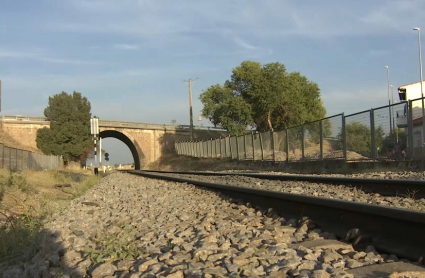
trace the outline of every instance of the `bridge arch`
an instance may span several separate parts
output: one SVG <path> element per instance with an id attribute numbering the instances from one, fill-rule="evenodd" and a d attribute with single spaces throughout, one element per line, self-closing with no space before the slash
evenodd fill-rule
<path id="1" fill-rule="evenodd" d="M 124 131 L 119 131 L 112 129 L 105 129 L 107 130 L 100 131 L 99 135 L 102 139 L 107 138 L 114 138 L 119 140 L 125 144 L 127 145 L 131 152 L 134 160 L 135 170 L 140 170 L 141 168 L 141 162 L 145 160 L 145 156 L 142 150 L 136 140 L 129 134 Z"/>

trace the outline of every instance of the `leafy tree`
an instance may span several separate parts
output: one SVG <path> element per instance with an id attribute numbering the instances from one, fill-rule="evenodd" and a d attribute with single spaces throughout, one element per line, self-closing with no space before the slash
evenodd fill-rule
<path id="1" fill-rule="evenodd" d="M 90 126 L 91 106 L 87 99 L 79 93 L 74 91 L 72 95 L 64 92 L 50 97 L 48 106 L 44 111 L 45 116 L 50 122 L 50 128 L 45 128 L 37 130 L 37 139 L 36 137 L 37 146 L 43 153 L 51 155 L 62 155 L 65 163 L 72 161 L 77 161 L 84 162 L 89 154 L 91 145 Z"/>
<path id="2" fill-rule="evenodd" d="M 372 151 L 371 130 L 369 126 L 362 124 L 358 122 L 354 122 L 346 125 L 346 137 L 347 151 L 353 151 L 367 157 L 371 157 Z M 380 125 L 378 128 L 375 128 L 375 147 L 381 149 L 382 149 L 383 145 L 384 133 L 383 129 Z M 340 143 L 341 149 L 343 145 L 343 140 L 342 131 L 338 135 L 338 139 Z"/>
<path id="3" fill-rule="evenodd" d="M 215 125 L 227 129 L 231 135 L 242 135 L 249 126 L 254 127 L 259 131 L 270 131 L 283 129 L 319 119 L 325 117 L 326 111 L 320 98 L 319 86 L 297 72 L 287 73 L 284 65 L 279 63 L 271 63 L 262 66 L 259 62 L 245 61 L 239 66 L 234 68 L 230 79 L 222 86 L 218 84 L 210 87 L 201 94 L 200 99 L 204 106 L 201 114 L 208 118 Z"/>

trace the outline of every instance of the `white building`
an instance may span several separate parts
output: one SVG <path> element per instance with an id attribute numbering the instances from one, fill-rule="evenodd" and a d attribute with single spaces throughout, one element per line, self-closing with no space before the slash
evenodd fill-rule
<path id="1" fill-rule="evenodd" d="M 420 98 L 422 97 L 421 86 L 421 82 L 412 83 L 398 87 L 398 93 L 400 102 L 406 102 L 404 109 L 396 111 L 396 122 L 398 128 L 404 128 L 407 135 L 408 135 L 408 123 L 407 112 L 408 106 L 407 102 L 410 100 L 414 100 L 412 103 L 413 135 L 413 152 L 414 157 L 420 157 L 422 153 L 422 149 L 424 145 L 423 127 L 422 123 L 423 119 L 422 106 L 422 101 Z M 425 92 L 425 81 L 422 85 Z"/>

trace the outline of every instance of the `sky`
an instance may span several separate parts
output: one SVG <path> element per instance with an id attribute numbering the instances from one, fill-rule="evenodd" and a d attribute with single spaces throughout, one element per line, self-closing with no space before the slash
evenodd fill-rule
<path id="1" fill-rule="evenodd" d="M 196 121 L 202 107 L 198 96 L 211 85 L 222 84 L 230 77 L 232 69 L 246 59 L 263 63 L 282 62 L 289 72 L 297 71 L 319 85 L 323 102 L 329 116 L 341 113 L 349 114 L 387 104 L 387 70 L 383 66 L 389 66 L 390 82 L 394 88 L 394 97 L 399 86 L 419 81 L 418 32 L 411 30 L 415 27 L 425 28 L 425 1 L 407 0 L 342 1 L 338 0 L 317 1 L 253 0 L 216 1 L 182 0 L 178 1 L 152 0 L 2 0 L 0 12 L 0 78 L 2 82 L 1 115 L 42 116 L 49 97 L 64 91 L 68 93 L 76 91 L 87 97 L 92 106 L 92 114 L 102 119 L 170 124 L 173 119 L 179 124 L 189 124 L 189 107 L 188 86 L 183 80 L 200 78 L 193 83 L 193 105 L 196 124 L 209 125 L 208 120 Z M 106 139 L 103 146 L 110 154 L 112 163 L 124 163 L 132 160 L 129 149 L 116 139 Z"/>

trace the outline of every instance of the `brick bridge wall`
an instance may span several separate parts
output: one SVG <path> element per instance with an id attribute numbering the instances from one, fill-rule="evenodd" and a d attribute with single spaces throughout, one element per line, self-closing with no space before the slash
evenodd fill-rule
<path id="1" fill-rule="evenodd" d="M 99 123 L 100 134 L 102 138 L 111 137 L 123 141 L 132 151 L 136 166 L 138 164 L 142 168 L 146 165 L 157 160 L 165 154 L 174 152 L 174 142 L 189 140 L 190 136 L 189 130 L 187 126 L 182 126 L 125 122 L 100 120 Z M 44 127 L 50 128 L 50 124 L 44 117 L 2 116 L 2 129 L 21 145 L 37 150 L 36 141 L 37 130 Z M 195 140 L 203 140 L 227 135 L 222 130 L 204 129 L 195 129 L 194 134 Z"/>

